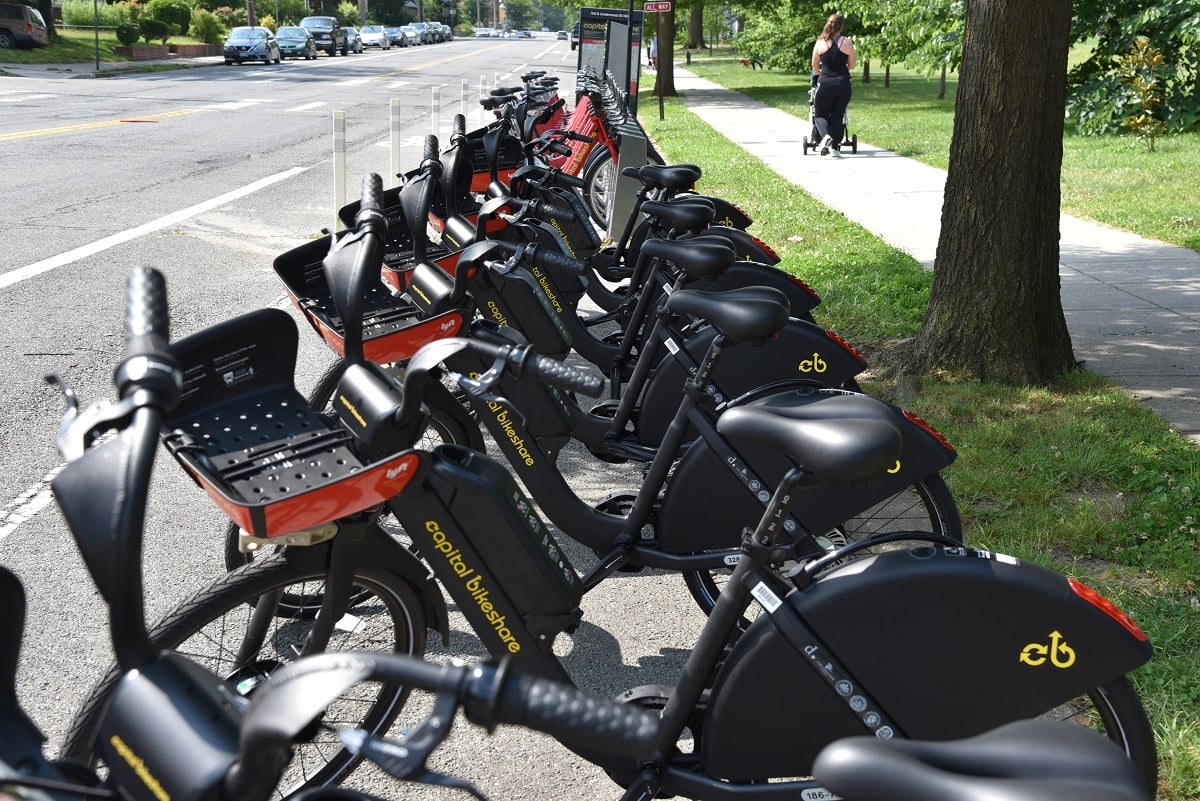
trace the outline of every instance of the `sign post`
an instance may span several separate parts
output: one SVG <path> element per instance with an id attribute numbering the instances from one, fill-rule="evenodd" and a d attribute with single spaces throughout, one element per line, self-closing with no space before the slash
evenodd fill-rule
<path id="1" fill-rule="evenodd" d="M 655 33 L 654 44 L 660 54 L 663 46 L 661 35 L 661 13 L 670 12 L 672 7 L 671 0 L 660 0 L 644 3 L 644 13 L 655 13 Z M 663 82 L 661 76 L 661 70 L 656 62 L 656 75 L 655 84 L 657 92 L 660 117 L 660 121 L 665 119 Z M 656 61 L 661 63 L 661 55 L 657 55 Z"/>

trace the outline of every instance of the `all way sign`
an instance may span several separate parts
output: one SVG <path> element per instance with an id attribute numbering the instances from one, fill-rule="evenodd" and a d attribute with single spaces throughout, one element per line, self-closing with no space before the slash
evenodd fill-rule
<path id="1" fill-rule="evenodd" d="M 644 13 L 669 12 L 673 6 L 670 0 L 663 0 L 658 2 L 646 2 L 644 5 Z"/>

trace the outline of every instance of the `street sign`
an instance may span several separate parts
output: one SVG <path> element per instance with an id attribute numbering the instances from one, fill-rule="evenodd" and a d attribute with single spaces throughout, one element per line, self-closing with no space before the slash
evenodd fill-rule
<path id="1" fill-rule="evenodd" d="M 661 0 L 657 2 L 646 2 L 643 9 L 645 13 L 664 12 L 670 12 L 673 4 L 668 0 Z"/>

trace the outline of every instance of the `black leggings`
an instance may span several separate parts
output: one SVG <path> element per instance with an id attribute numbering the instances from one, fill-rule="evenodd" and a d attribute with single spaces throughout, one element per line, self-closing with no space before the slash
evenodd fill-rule
<path id="1" fill-rule="evenodd" d="M 823 79 L 819 82 L 814 102 L 815 116 L 814 123 L 821 138 L 830 136 L 835 147 L 839 147 L 844 137 L 844 122 L 846 110 L 851 97 L 851 82 L 847 79 L 837 78 L 833 79 Z"/>

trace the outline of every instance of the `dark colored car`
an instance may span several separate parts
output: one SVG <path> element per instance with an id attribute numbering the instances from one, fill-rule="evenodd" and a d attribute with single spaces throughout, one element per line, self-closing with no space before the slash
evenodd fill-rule
<path id="1" fill-rule="evenodd" d="M 49 46 L 48 29 L 44 18 L 36 8 L 22 4 L 0 3 L 0 48 L 9 48 L 43 46 Z"/>
<path id="2" fill-rule="evenodd" d="M 348 52 L 360 54 L 364 52 L 364 44 L 361 39 L 358 29 L 353 26 L 346 26 L 344 29 L 347 35 L 347 48 Z"/>
<path id="3" fill-rule="evenodd" d="M 281 27 L 276 34 L 276 38 L 281 58 L 300 57 L 306 60 L 316 60 L 318 52 L 315 40 L 307 29 L 297 26 Z"/>
<path id="4" fill-rule="evenodd" d="M 344 56 L 348 54 L 348 42 L 346 33 L 336 17 L 324 16 L 309 16 L 301 19 L 299 25 L 309 30 L 317 44 L 318 49 L 323 51 L 332 56 L 339 52 Z"/>
<path id="5" fill-rule="evenodd" d="M 408 36 L 404 30 L 400 25 L 388 25 L 388 37 L 391 42 L 391 47 L 408 47 Z"/>
<path id="6" fill-rule="evenodd" d="M 269 28 L 258 26 L 242 26 L 231 30 L 223 45 L 225 65 L 239 64 L 245 61 L 261 61 L 265 64 L 281 62 L 281 52 L 274 34 Z"/>

